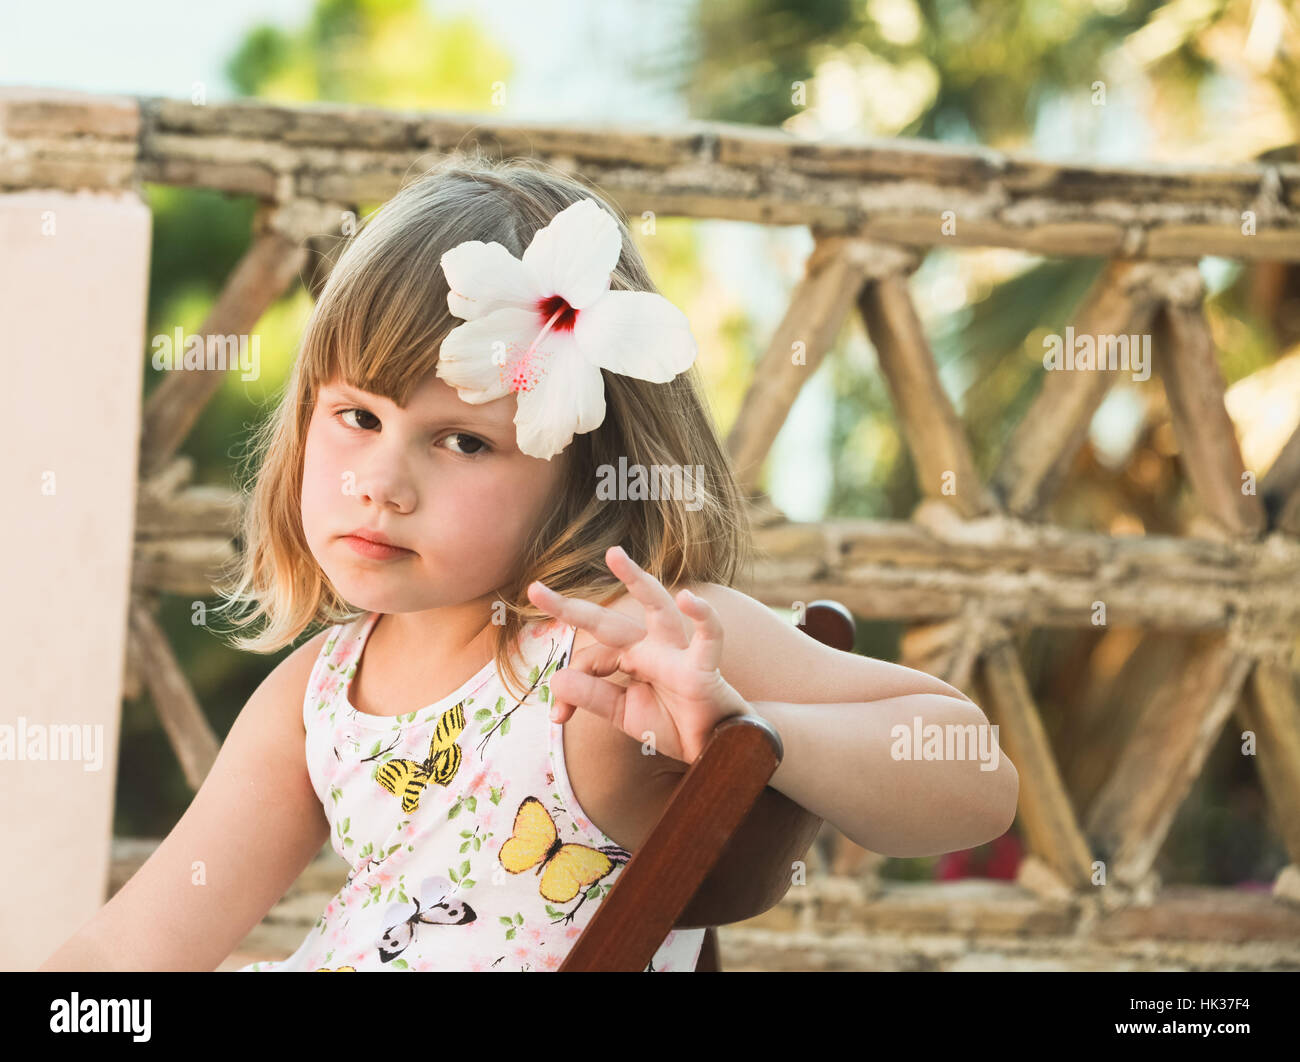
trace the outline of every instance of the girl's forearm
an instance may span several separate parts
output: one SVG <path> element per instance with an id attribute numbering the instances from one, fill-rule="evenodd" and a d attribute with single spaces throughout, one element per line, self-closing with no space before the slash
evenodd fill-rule
<path id="1" fill-rule="evenodd" d="M 769 785 L 824 819 L 857 844 L 881 855 L 915 857 L 967 849 L 997 838 L 1010 827 L 1016 812 L 1019 773 L 998 746 L 997 731 L 973 702 L 939 694 L 915 694 L 865 702 L 816 704 L 752 701 L 751 708 L 775 727 L 783 740 L 784 757 Z"/>

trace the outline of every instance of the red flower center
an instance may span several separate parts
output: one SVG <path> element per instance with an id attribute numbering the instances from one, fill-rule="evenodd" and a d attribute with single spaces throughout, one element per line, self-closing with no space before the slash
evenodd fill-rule
<path id="1" fill-rule="evenodd" d="M 544 322 L 548 321 L 558 313 L 558 316 L 550 326 L 552 331 L 572 331 L 578 312 L 562 296 L 554 295 L 539 300 L 536 307 Z"/>

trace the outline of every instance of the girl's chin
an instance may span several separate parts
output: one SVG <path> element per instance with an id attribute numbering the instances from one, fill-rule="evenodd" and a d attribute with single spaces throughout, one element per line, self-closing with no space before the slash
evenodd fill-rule
<path id="1" fill-rule="evenodd" d="M 327 574 L 331 585 L 339 596 L 355 608 L 366 611 L 394 612 L 408 610 L 411 585 L 409 577 L 399 582 L 395 575 L 381 570 Z"/>

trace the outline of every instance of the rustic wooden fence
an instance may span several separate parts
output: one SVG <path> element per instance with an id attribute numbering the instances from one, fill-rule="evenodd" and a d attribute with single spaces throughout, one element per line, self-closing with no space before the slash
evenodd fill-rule
<path id="1" fill-rule="evenodd" d="M 466 149 L 537 156 L 596 182 L 627 211 L 810 227 L 816 244 L 726 441 L 741 481 L 753 493 L 756 536 L 765 556 L 747 592 L 772 606 L 835 597 L 861 617 L 907 621 L 903 660 L 969 691 L 996 724 L 1021 777 L 1019 819 L 1028 849 L 1012 904 L 964 889 L 926 889 L 924 903 L 891 886 L 860 910 L 859 928 L 1023 940 L 1041 937 L 1217 943 L 1238 967 L 1300 962 L 1300 712 L 1292 657 L 1300 621 L 1300 431 L 1253 492 L 1227 409 L 1197 261 L 1204 254 L 1286 263 L 1300 261 L 1300 164 L 1172 168 L 1059 164 L 919 141 L 813 144 L 767 129 L 712 123 L 634 128 L 556 125 L 327 105 L 210 104 L 11 89 L 1 101 L 0 189 L 135 189 L 144 181 L 209 189 L 259 200 L 253 241 L 202 325 L 204 334 L 250 334 L 267 308 L 301 280 L 317 292 L 342 223 L 446 153 Z M 1185 473 L 1201 509 L 1186 537 L 1084 534 L 1044 522 L 1117 371 L 1049 372 L 988 483 L 980 480 L 961 421 L 943 388 L 907 282 L 929 246 L 999 246 L 1053 256 L 1103 256 L 1110 261 L 1075 320 L 1076 335 L 1151 334 Z M 210 596 L 212 574 L 231 558 L 239 501 L 223 490 L 187 485 L 190 463 L 176 453 L 224 375 L 219 371 L 170 373 L 149 396 L 143 416 L 126 694 L 147 686 L 191 786 L 199 786 L 219 746 L 154 617 L 157 593 Z M 925 499 L 910 519 L 789 523 L 754 489 L 764 457 L 798 395 L 855 309 L 875 347 Z M 1094 629 L 1099 601 L 1110 624 L 1194 637 L 1187 665 L 1146 704 L 1133 704 L 1131 732 L 1083 816 L 1069 796 L 1017 653 L 1015 634 L 1026 627 Z M 1270 895 L 1232 895 L 1229 889 L 1162 888 L 1152 868 L 1177 812 L 1229 717 L 1257 736 L 1260 777 L 1290 860 Z"/>

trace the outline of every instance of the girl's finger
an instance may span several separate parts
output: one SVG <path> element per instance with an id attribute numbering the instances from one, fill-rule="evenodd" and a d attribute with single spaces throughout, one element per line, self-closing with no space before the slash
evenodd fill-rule
<path id="1" fill-rule="evenodd" d="M 687 652 L 692 664 L 701 670 L 710 671 L 717 669 L 721 663 L 723 643 L 723 628 L 717 612 L 708 602 L 684 588 L 679 592 L 677 600 L 681 609 L 694 623 L 694 632 Z"/>
<path id="2" fill-rule="evenodd" d="M 670 594 L 657 579 L 634 562 L 619 545 L 606 550 L 606 562 L 610 569 L 626 586 L 630 595 L 643 606 L 648 634 L 656 640 L 665 642 L 677 648 L 685 648 L 687 644 L 679 613 Z"/>
<path id="3" fill-rule="evenodd" d="M 621 649 L 605 646 L 597 643 L 586 646 L 574 655 L 566 667 L 599 677 L 606 677 L 618 671 L 621 653 Z"/>
<path id="4" fill-rule="evenodd" d="M 557 593 L 539 581 L 535 581 L 527 587 L 528 599 L 541 610 L 587 632 L 600 643 L 615 648 L 627 648 L 645 638 L 645 630 L 635 621 L 623 614 L 595 603 Z"/>
<path id="5" fill-rule="evenodd" d="M 592 712 L 621 729 L 626 689 L 618 684 L 578 671 L 573 671 L 566 668 L 554 673 L 551 679 L 552 697 L 558 697 L 565 705 L 578 706 Z M 572 714 L 571 710 L 564 718 Z"/>

